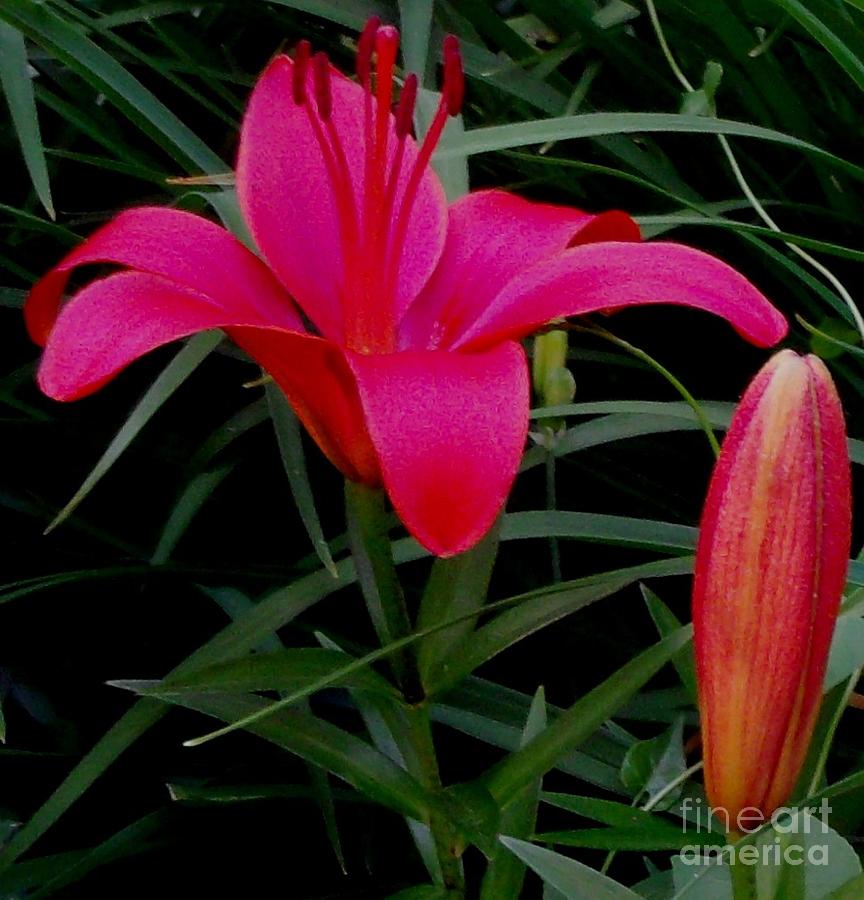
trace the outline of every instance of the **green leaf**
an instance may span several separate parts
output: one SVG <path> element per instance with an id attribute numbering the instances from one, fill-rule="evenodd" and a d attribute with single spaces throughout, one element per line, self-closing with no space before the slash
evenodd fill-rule
<path id="1" fill-rule="evenodd" d="M 140 854 L 159 846 L 158 834 L 164 827 L 166 816 L 162 813 L 154 813 L 143 818 L 123 829 L 92 849 L 82 854 L 78 860 L 41 885 L 40 889 L 26 895 L 33 900 L 40 900 L 53 895 L 60 889 L 77 882 L 90 872 L 124 857 Z"/>
<path id="2" fill-rule="evenodd" d="M 355 580 L 356 576 L 350 560 L 337 563 L 337 580 L 324 570 L 299 579 L 286 587 L 272 592 L 188 657 L 172 674 L 178 675 L 223 659 L 242 656 L 321 599 Z M 0 853 L 0 874 L 56 822 L 130 745 L 162 718 L 168 707 L 160 701 L 145 697 L 136 703 L 97 743 Z M 426 554 L 412 541 L 402 541 L 393 547 L 398 562 L 415 559 Z"/>
<path id="3" fill-rule="evenodd" d="M 864 894 L 864 873 L 849 880 L 827 896 L 826 900 L 859 900 Z"/>
<path id="4" fill-rule="evenodd" d="M 433 0 L 399 0 L 400 28 L 403 44 L 402 52 L 405 70 L 416 74 L 422 88 L 426 69 L 431 35 L 433 8 Z"/>
<path id="5" fill-rule="evenodd" d="M 0 287 L 0 307 L 19 309 L 23 307 L 27 294 L 26 290 L 7 287 Z"/>
<path id="6" fill-rule="evenodd" d="M 557 438 L 552 448 L 553 454 L 557 457 L 564 456 L 598 446 L 630 438 L 651 434 L 695 430 L 701 427 L 695 420 L 678 416 L 656 416 L 637 414 L 622 414 L 608 416 L 569 429 Z M 525 454 L 520 471 L 525 471 L 543 462 L 547 451 L 543 448 L 537 447 Z M 547 415 L 554 415 L 552 409 L 559 409 L 563 407 L 550 407 Z"/>
<path id="7" fill-rule="evenodd" d="M 417 619 L 418 629 L 426 629 L 475 610 L 480 610 L 486 601 L 490 579 L 498 551 L 500 523 L 496 523 L 478 544 L 469 551 L 448 559 L 436 559 L 426 583 Z M 431 684 L 432 674 L 473 630 L 475 620 L 468 619 L 444 631 L 439 631 L 423 639 L 417 651 L 417 664 L 423 685 Z"/>
<path id="8" fill-rule="evenodd" d="M 443 158 L 458 154 L 471 155 L 554 141 L 637 133 L 666 133 L 721 134 L 755 138 L 790 147 L 824 160 L 848 173 L 859 180 L 864 180 L 864 168 L 840 158 L 811 143 L 778 131 L 749 123 L 712 118 L 665 113 L 591 113 L 473 129 L 466 132 L 462 139 L 448 144 L 437 153 Z"/>
<path id="9" fill-rule="evenodd" d="M 543 792 L 542 801 L 555 807 L 604 824 L 621 828 L 652 828 L 659 824 L 665 826 L 671 824 L 665 820 L 659 819 L 655 814 L 631 805 L 597 798 L 560 793 Z"/>
<path id="10" fill-rule="evenodd" d="M 0 212 L 9 216 L 21 226 L 34 231 L 44 233 L 49 235 L 66 245 L 73 245 L 79 242 L 80 238 L 75 232 L 65 226 L 44 219 L 27 211 L 10 206 L 6 204 L 0 203 Z M 0 21 L 2 21 L 2 8 L 0 8 Z"/>
<path id="11" fill-rule="evenodd" d="M 145 699 L 135 704 L 100 740 L 82 759 L 67 778 L 0 852 L 0 872 L 4 873 L 16 858 L 23 853 L 85 792 L 110 764 L 140 736 L 161 718 L 165 708 L 160 701 Z"/>
<path id="12" fill-rule="evenodd" d="M 149 23 L 157 18 L 180 12 L 189 12 L 191 3 L 187 0 L 154 0 L 154 2 L 146 2 L 138 3 L 134 6 L 114 13 L 100 15 L 98 22 L 100 29 L 110 29 L 129 24 L 141 22 Z"/>
<path id="13" fill-rule="evenodd" d="M 314 15 L 332 22 L 360 31 L 368 19 L 375 15 L 386 18 L 388 10 L 383 4 L 376 3 L 372 0 L 353 0 L 349 5 L 339 0 L 267 0 L 271 3 Z"/>
<path id="14" fill-rule="evenodd" d="M 679 401 L 656 401 L 618 400 L 567 404 L 567 405 L 532 410 L 530 416 L 533 420 L 549 415 L 562 416 L 603 415 L 618 413 L 679 418 L 695 423 L 695 412 L 689 404 Z M 699 401 L 700 406 L 713 426 L 719 428 L 727 428 L 734 408 L 735 404 L 704 401 Z"/>
<path id="15" fill-rule="evenodd" d="M 412 630 L 401 584 L 394 565 L 389 531 L 393 523 L 388 511 L 386 494 L 383 489 L 345 480 L 345 505 L 351 551 L 367 610 L 381 645 L 394 645 Z M 410 666 L 399 644 L 399 651 L 389 661 L 398 682 L 402 683 Z"/>
<path id="16" fill-rule="evenodd" d="M 44 148 L 42 142 L 27 54 L 23 35 L 10 25 L 0 22 L 0 84 L 5 94 L 16 133 L 33 186 L 44 208 L 52 220 L 56 218 L 52 200 Z"/>
<path id="17" fill-rule="evenodd" d="M 349 688 L 352 700 L 361 716 L 375 747 L 422 782 L 427 775 L 410 737 L 415 731 L 411 726 L 417 722 L 410 716 L 423 714 L 388 702 L 384 695 Z M 431 878 L 437 884 L 443 883 L 443 876 L 432 831 L 428 824 L 406 817 L 405 821 L 416 847 Z M 324 648 L 341 653 L 346 658 L 344 651 L 333 641 L 321 633 L 315 635 Z"/>
<path id="18" fill-rule="evenodd" d="M 435 885 L 419 885 L 414 887 L 405 889 L 389 896 L 386 900 L 448 900 L 448 898 L 458 899 L 454 893 L 443 887 Z"/>
<path id="19" fill-rule="evenodd" d="M 129 415 L 126 421 L 73 497 L 63 508 L 46 529 L 46 534 L 59 526 L 72 514 L 95 486 L 113 465 L 143 428 L 167 400 L 200 365 L 222 340 L 222 332 L 207 332 L 194 337 L 180 350 L 172 361 L 159 375 Z"/>
<path id="20" fill-rule="evenodd" d="M 697 529 L 687 526 L 648 520 L 588 513 L 548 510 L 509 514 L 504 520 L 501 535 L 502 540 L 557 537 L 599 542 L 669 553 L 689 552 L 695 548 Z"/>
<path id="21" fill-rule="evenodd" d="M 847 708 L 849 699 L 856 686 L 860 676 L 860 670 L 855 670 L 847 679 L 828 690 L 823 699 L 806 758 L 801 770 L 793 797 L 813 795 L 817 792 L 824 776 L 825 768 L 836 731 L 841 719 Z"/>
<path id="22" fill-rule="evenodd" d="M 336 775 L 374 800 L 405 815 L 425 822 L 432 808 L 443 808 L 440 801 L 393 761 L 364 741 L 333 725 L 309 714 L 292 710 L 283 710 L 244 726 L 247 730 Z M 268 706 L 267 701 L 252 697 L 223 694 L 184 694 L 165 697 L 174 704 L 198 711 L 230 723 L 246 719 Z"/>
<path id="23" fill-rule="evenodd" d="M 673 857 L 672 864 L 674 891 L 672 900 L 722 900 L 732 900 L 732 883 L 728 866 L 715 864 L 700 864 L 698 844 L 694 843 L 685 848 L 687 855 Z M 718 848 L 724 846 L 719 836 L 716 844 Z"/>
<path id="24" fill-rule="evenodd" d="M 692 564 L 690 558 L 670 560 L 594 575 L 509 598 L 514 607 L 503 612 L 464 639 L 428 678 L 427 687 L 430 696 L 435 696 L 451 688 L 474 670 L 514 644 L 546 626 L 588 605 L 613 594 L 642 577 L 684 574 L 691 570 Z"/>
<path id="25" fill-rule="evenodd" d="M 432 165 L 444 188 L 447 199 L 451 202 L 468 193 L 469 189 L 469 174 L 467 154 L 453 152 L 446 155 L 433 157 Z M 417 108 L 415 116 L 419 133 L 423 134 L 431 123 L 440 102 L 440 94 L 422 87 L 418 92 Z M 441 142 L 445 146 L 451 141 L 458 143 L 466 133 L 462 114 L 448 119 Z"/>
<path id="26" fill-rule="evenodd" d="M 524 747 L 494 767 L 483 778 L 493 797 L 504 807 L 517 792 L 555 766 L 557 761 L 585 741 L 671 659 L 674 654 L 691 639 L 692 631 L 688 626 L 668 637 L 636 656 L 597 687 L 581 698 Z"/>
<path id="27" fill-rule="evenodd" d="M 735 845 L 736 853 L 750 853 L 749 861 L 735 864 L 749 868 L 749 876 L 755 876 L 759 897 L 782 898 L 801 896 L 805 900 L 823 900 L 846 882 L 861 874 L 861 862 L 852 847 L 821 818 L 800 809 L 778 818 L 776 825 L 745 836 Z M 718 866 L 716 853 L 708 850 L 709 856 L 701 856 L 695 845 L 687 850 L 688 854 L 673 858 L 673 874 L 676 891 L 673 900 L 728 900 L 730 888 L 728 854 L 724 856 L 724 863 Z"/>
<path id="28" fill-rule="evenodd" d="M 108 684 L 148 696 L 170 697 L 179 694 L 212 691 L 220 692 L 293 691 L 303 690 L 320 679 L 327 679 L 329 687 L 350 687 L 370 691 L 395 699 L 399 694 L 387 680 L 368 667 L 350 672 L 343 677 L 342 673 L 351 657 L 340 651 L 317 648 L 293 648 L 262 652 L 198 669 L 191 673 L 157 682 L 145 681 L 113 681 Z"/>
<path id="29" fill-rule="evenodd" d="M 841 615 L 837 620 L 831 646 L 823 690 L 827 691 L 848 679 L 852 673 L 864 666 L 864 619 L 851 615 Z"/>
<path id="30" fill-rule="evenodd" d="M 847 352 L 861 356 L 862 348 L 856 346 L 861 340 L 861 336 L 858 330 L 839 317 L 826 317 L 822 319 L 817 327 L 809 324 L 799 316 L 798 319 L 810 334 L 810 351 L 825 360 L 835 359 Z"/>
<path id="31" fill-rule="evenodd" d="M 643 584 L 640 588 L 647 607 L 660 636 L 664 637 L 681 627 L 681 623 L 670 609 L 657 595 L 653 590 Z M 692 646 L 687 646 L 672 661 L 675 668 L 692 701 L 696 703 L 697 693 L 695 662 Z"/>
<path id="32" fill-rule="evenodd" d="M 577 861 L 551 851 L 517 839 L 501 836 L 500 841 L 541 877 L 544 883 L 551 886 L 568 900 L 584 900 L 587 896 L 594 900 L 632 900 L 639 896 L 617 882 L 595 870 Z"/>
<path id="33" fill-rule="evenodd" d="M 521 743 L 522 726 L 530 706 L 531 698 L 497 684 L 474 677 L 465 680 L 457 689 L 447 695 L 446 703 L 436 702 L 430 710 L 434 719 L 476 739 L 509 752 L 518 749 Z M 581 750 L 573 750 L 558 761 L 556 769 L 613 793 L 624 793 L 618 774 L 625 747 L 604 733 L 587 741 Z M 560 715 L 561 711 L 551 706 L 550 716 Z"/>
<path id="34" fill-rule="evenodd" d="M 171 513 L 163 528 L 158 542 L 150 561 L 151 565 L 158 566 L 167 563 L 177 545 L 202 507 L 226 477 L 230 474 L 234 467 L 234 463 L 228 463 L 213 470 L 200 473 L 193 478 L 183 491 L 172 509 Z"/>
<path id="35" fill-rule="evenodd" d="M 17 28 L 33 41 L 46 49 L 108 98 L 136 125 L 190 171 L 210 173 L 227 171 L 228 167 L 173 113 L 108 53 L 87 37 L 77 25 L 71 23 L 46 5 L 28 0 L 4 0 L 0 10 L 0 19 Z"/>
<path id="36" fill-rule="evenodd" d="M 182 782 L 168 782 L 166 786 L 172 801 L 194 805 L 226 804 L 252 802 L 260 800 L 305 798 L 312 799 L 315 795 L 314 788 L 307 785 L 283 784 L 242 784 L 216 785 Z M 368 802 L 352 789 L 346 789 L 334 793 L 341 802 Z"/>
<path id="37" fill-rule="evenodd" d="M 680 777 L 687 768 L 683 750 L 683 720 L 680 718 L 664 733 L 654 738 L 636 743 L 628 751 L 621 768 L 621 779 L 630 792 L 636 795 L 646 793 L 648 802 L 668 785 Z M 672 805 L 680 792 L 672 793 L 660 808 L 667 808 Z"/>
<path id="38" fill-rule="evenodd" d="M 515 855 L 499 844 L 495 848 L 482 881 L 480 900 L 496 900 L 500 898 L 521 896 L 525 873 L 524 863 Z M 500 832 L 514 838 L 529 839 L 535 827 L 542 783 L 542 778 L 524 788 L 519 796 L 513 799 L 501 815 L 499 826 Z M 540 686 L 535 695 L 520 740 L 520 749 L 543 731 L 547 725 L 545 691 Z"/>
<path id="39" fill-rule="evenodd" d="M 591 828 L 545 832 L 535 835 L 534 840 L 545 843 L 579 848 L 612 851 L 627 851 L 650 852 L 669 850 L 679 850 L 683 845 L 692 843 L 692 835 L 688 836 L 681 828 L 677 828 L 672 824 L 656 820 L 649 826 L 642 825 L 632 828 L 625 827 Z"/>
<path id="40" fill-rule="evenodd" d="M 262 397 L 239 410 L 214 431 L 210 435 L 199 447 L 189 462 L 189 469 L 196 473 L 204 470 L 218 454 L 230 446 L 232 442 L 240 438 L 259 425 L 269 420 L 269 411 L 266 402 L 266 398 Z"/>
<path id="41" fill-rule="evenodd" d="M 813 36 L 834 58 L 837 63 L 841 66 L 860 89 L 864 90 L 864 63 L 825 23 L 799 0 L 770 0 L 775 4 L 779 6 Z"/>
<path id="42" fill-rule="evenodd" d="M 322 529 L 306 467 L 300 427 L 297 417 L 280 388 L 272 382 L 265 386 L 267 404 L 275 432 L 284 469 L 288 478 L 292 494 L 305 528 L 315 551 L 325 568 L 335 577 L 335 565 Z"/>

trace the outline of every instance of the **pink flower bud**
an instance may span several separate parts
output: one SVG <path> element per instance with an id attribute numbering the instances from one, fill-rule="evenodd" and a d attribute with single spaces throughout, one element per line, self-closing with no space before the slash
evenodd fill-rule
<path id="1" fill-rule="evenodd" d="M 775 355 L 756 376 L 737 408 L 712 478 L 703 514 L 697 551 L 693 600 L 694 630 L 707 792 L 710 804 L 729 831 L 740 831 L 738 816 L 744 809 L 755 808 L 766 818 L 790 799 L 806 755 L 819 710 L 828 655 L 846 575 L 851 525 L 850 469 L 843 413 L 833 382 L 823 363 L 815 356 L 801 357 L 788 349 Z"/>

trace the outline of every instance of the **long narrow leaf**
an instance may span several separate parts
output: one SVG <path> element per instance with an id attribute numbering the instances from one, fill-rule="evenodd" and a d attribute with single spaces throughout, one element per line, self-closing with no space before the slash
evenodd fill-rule
<path id="1" fill-rule="evenodd" d="M 686 627 L 656 644 L 635 657 L 601 684 L 575 703 L 562 715 L 553 721 L 540 735 L 492 769 L 482 780 L 492 795 L 503 807 L 520 790 L 536 778 L 553 768 L 557 761 L 589 737 L 625 703 L 691 639 L 693 629 Z"/>
<path id="2" fill-rule="evenodd" d="M 162 371 L 130 414 L 126 421 L 73 497 L 63 508 L 48 527 L 46 533 L 61 525 L 75 510 L 118 459 L 143 428 L 167 400 L 195 370 L 221 341 L 221 332 L 208 332 L 194 337 L 181 349 L 169 365 Z"/>
<path id="3" fill-rule="evenodd" d="M 299 514 L 315 551 L 325 568 L 335 577 L 335 568 L 332 556 L 322 529 L 306 467 L 300 426 L 297 417 L 281 390 L 274 383 L 268 383 L 265 388 L 267 404 L 273 424 L 282 461 Z"/>
<path id="4" fill-rule="evenodd" d="M 472 155 L 555 141 L 636 133 L 721 134 L 755 138 L 790 147 L 824 160 L 860 180 L 864 180 L 864 168 L 838 157 L 818 146 L 782 132 L 745 122 L 669 113 L 588 113 L 575 116 L 565 116 L 543 120 L 478 128 L 465 132 L 464 137 L 447 144 L 438 154 L 444 158 L 457 154 Z"/>
<path id="5" fill-rule="evenodd" d="M 78 28 L 46 5 L 28 0 L 5 0 L 0 7 L 0 19 L 17 28 L 35 42 L 49 51 L 111 100 L 132 121 L 190 171 L 211 173 L 225 171 L 227 165 L 214 153 L 173 113 L 108 53 L 91 40 Z"/>
<path id="6" fill-rule="evenodd" d="M 56 218 L 52 200 L 44 148 L 42 142 L 27 54 L 23 35 L 10 25 L 0 22 L 0 83 L 6 96 L 15 130 L 33 186 L 41 202 L 51 219 Z"/>

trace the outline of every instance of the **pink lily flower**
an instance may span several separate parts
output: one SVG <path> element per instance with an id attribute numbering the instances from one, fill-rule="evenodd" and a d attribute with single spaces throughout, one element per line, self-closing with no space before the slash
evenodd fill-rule
<path id="1" fill-rule="evenodd" d="M 782 315 L 740 274 L 704 253 L 673 243 L 642 244 L 634 220 L 617 211 L 594 215 L 563 207 L 532 203 L 500 190 L 472 192 L 449 206 L 429 162 L 448 118 L 461 110 L 464 82 L 458 45 L 452 36 L 445 41 L 441 104 L 421 145 L 410 136 L 418 79 L 408 74 L 394 107 L 394 74 L 399 32 L 372 19 L 360 38 L 355 82 L 301 42 L 293 59 L 281 54 L 264 71 L 253 91 L 242 125 L 237 175 L 240 205 L 264 260 L 216 225 L 195 215 L 171 209 L 139 208 L 123 212 L 74 250 L 34 286 L 25 311 L 30 334 L 46 347 L 37 379 L 52 398 L 70 401 L 94 392 L 133 360 L 156 347 L 206 329 L 221 328 L 275 379 L 324 453 L 350 480 L 384 486 L 408 530 L 431 552 L 444 556 L 467 550 L 488 530 L 503 505 L 517 471 L 527 432 L 530 384 L 520 339 L 555 318 L 657 302 L 690 305 L 725 317 L 747 340 L 772 346 L 788 328 Z M 124 268 L 80 289 L 61 310 L 60 301 L 71 269 L 91 263 L 110 263 Z"/>
<path id="2" fill-rule="evenodd" d="M 775 355 L 755 377 L 735 412 L 713 474 L 702 518 L 696 556 L 693 595 L 694 634 L 707 794 L 711 806 L 729 831 L 743 832 L 764 822 L 790 798 L 805 759 L 820 707 L 828 655 L 846 577 L 851 535 L 850 467 L 843 413 L 832 379 L 821 360 L 786 350 Z"/>

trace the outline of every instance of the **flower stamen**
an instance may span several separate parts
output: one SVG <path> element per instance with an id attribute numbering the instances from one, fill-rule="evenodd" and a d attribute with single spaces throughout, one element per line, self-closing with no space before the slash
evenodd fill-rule
<path id="1" fill-rule="evenodd" d="M 442 135 L 448 117 L 457 116 L 461 110 L 464 97 L 464 73 L 458 41 L 453 35 L 447 35 L 444 41 L 444 72 L 439 106 L 420 147 L 399 206 L 397 217 L 391 233 L 384 280 L 384 294 L 394 300 L 399 266 L 410 220 L 410 213 L 423 176 L 431 160 L 432 155 Z M 393 172 L 392 179 L 398 178 L 398 172 Z"/>

